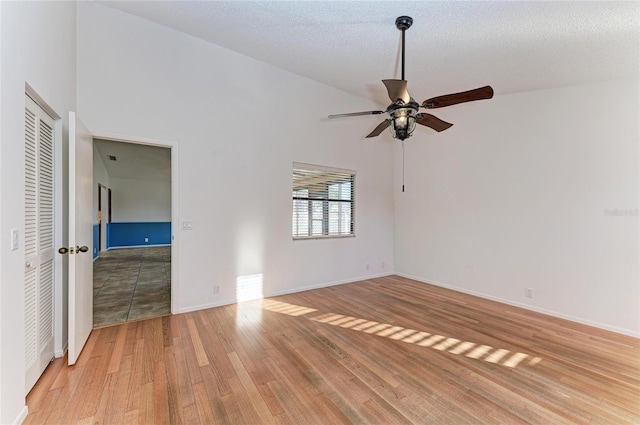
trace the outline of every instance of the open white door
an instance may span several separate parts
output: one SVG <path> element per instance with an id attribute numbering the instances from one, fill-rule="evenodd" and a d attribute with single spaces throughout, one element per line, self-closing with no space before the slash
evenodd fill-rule
<path id="1" fill-rule="evenodd" d="M 69 112 L 69 255 L 69 305 L 68 330 L 69 340 L 68 361 L 69 365 L 74 365 L 88 338 L 93 326 L 93 269 L 92 254 L 88 247 L 92 247 L 92 229 L 93 221 L 92 217 L 93 181 L 93 144 L 92 137 L 87 129 L 77 118 L 75 112 Z"/>

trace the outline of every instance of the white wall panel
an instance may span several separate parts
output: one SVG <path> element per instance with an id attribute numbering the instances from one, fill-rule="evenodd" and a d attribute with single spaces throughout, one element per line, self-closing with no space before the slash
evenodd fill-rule
<path id="1" fill-rule="evenodd" d="M 466 104 L 436 110 L 439 117 L 456 125 L 444 133 L 410 138 L 406 147 L 406 193 L 396 193 L 395 238 L 395 263 L 397 272 L 416 278 L 636 336 L 640 335 L 639 208 L 640 175 L 639 171 L 640 109 L 638 80 L 594 84 L 496 97 L 492 100 Z M 401 180 L 401 151 L 396 150 L 396 181 Z M 534 288 L 534 298 L 525 298 L 525 288 Z"/>
<path id="2" fill-rule="evenodd" d="M 78 5 L 78 107 L 86 124 L 95 135 L 118 133 L 124 138 L 150 138 L 175 142 L 179 148 L 178 171 L 178 228 L 182 219 L 192 220 L 193 230 L 176 230 L 179 250 L 176 260 L 179 272 L 176 284 L 179 291 L 177 312 L 235 301 L 237 277 L 262 274 L 265 293 L 284 292 L 351 280 L 393 271 L 393 143 L 385 138 L 364 141 L 364 137 L 380 120 L 374 117 L 327 121 L 329 113 L 373 108 L 370 102 L 194 38 L 92 2 L 83 2 Z M 356 238 L 328 241 L 292 241 L 291 230 L 292 165 L 294 161 L 356 170 Z M 220 295 L 213 295 L 213 285 L 221 285 Z"/>
<path id="3" fill-rule="evenodd" d="M 111 178 L 112 190 L 112 222 L 167 222 L 171 221 L 171 181 L 116 178 Z"/>
<path id="4" fill-rule="evenodd" d="M 21 241 L 24 234 L 24 184 L 25 178 L 24 163 L 24 126 L 25 82 L 59 115 L 66 115 L 66 111 L 76 108 L 76 2 L 3 2 L 0 6 L 0 38 L 2 42 L 0 53 L 0 85 L 2 94 L 0 108 L 0 232 L 2 243 L 0 247 L 0 344 L 2 351 L 0 358 L 0 423 L 13 423 L 21 421 L 26 412 L 25 398 L 24 331 L 24 249 L 22 245 L 17 250 L 10 250 L 10 243 L 5 243 L 14 228 L 19 230 Z M 56 351 L 61 351 L 66 342 L 66 319 L 59 314 L 56 318 L 56 327 L 62 338 L 56 342 Z M 55 295 L 57 312 L 66 311 L 66 293 L 63 288 Z M 63 122 L 63 127 L 60 132 L 61 140 L 66 143 L 67 123 Z M 59 174 L 55 177 L 63 183 L 63 176 Z M 60 149 L 65 155 L 66 149 L 64 144 Z M 57 194 L 66 201 L 66 194 Z M 61 157 L 61 167 L 66 166 Z"/>

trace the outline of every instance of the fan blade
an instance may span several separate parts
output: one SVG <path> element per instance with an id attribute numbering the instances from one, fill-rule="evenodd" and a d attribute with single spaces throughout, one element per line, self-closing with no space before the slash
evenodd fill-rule
<path id="1" fill-rule="evenodd" d="M 392 120 L 388 119 L 379 124 L 370 134 L 366 136 L 366 138 L 370 138 L 375 137 L 381 134 L 385 129 L 391 125 L 391 121 Z"/>
<path id="2" fill-rule="evenodd" d="M 336 114 L 330 115 L 327 117 L 331 119 L 334 118 L 349 117 L 356 116 L 371 115 L 375 115 L 385 113 L 385 111 L 366 111 L 362 112 L 356 112 L 352 113 Z"/>
<path id="3" fill-rule="evenodd" d="M 390 100 L 395 103 L 399 98 L 406 104 L 410 102 L 411 98 L 408 92 L 407 87 L 407 81 L 401 80 L 388 79 L 386 80 L 382 80 L 383 84 L 386 86 Z"/>
<path id="4" fill-rule="evenodd" d="M 420 113 L 416 119 L 416 123 L 429 127 L 433 129 L 438 132 L 444 131 L 452 126 L 454 124 L 449 123 L 438 118 L 433 115 L 425 113 Z M 422 118 L 419 117 L 422 116 Z"/>
<path id="5" fill-rule="evenodd" d="M 426 100 L 422 103 L 422 107 L 429 109 L 444 107 L 466 102 L 492 98 L 494 93 L 490 85 L 480 88 L 463 92 L 450 94 L 436 97 Z"/>

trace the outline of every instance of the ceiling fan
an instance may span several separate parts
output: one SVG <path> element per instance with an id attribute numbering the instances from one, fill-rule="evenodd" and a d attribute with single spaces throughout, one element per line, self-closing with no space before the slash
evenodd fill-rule
<path id="1" fill-rule="evenodd" d="M 402 33 L 402 48 L 401 79 L 387 79 L 382 81 L 386 88 L 390 99 L 392 103 L 384 110 L 329 115 L 329 118 L 336 118 L 366 115 L 388 114 L 388 118 L 379 124 L 366 138 L 376 137 L 381 134 L 387 127 L 391 127 L 391 132 L 394 138 L 403 140 L 411 136 L 415 128 L 416 123 L 429 127 L 439 132 L 446 130 L 453 125 L 430 114 L 419 111 L 419 108 L 432 109 L 444 107 L 466 102 L 493 98 L 493 90 L 490 86 L 486 86 L 468 91 L 439 96 L 428 99 L 420 104 L 413 99 L 408 93 L 404 70 L 405 58 L 405 31 L 411 27 L 413 19 L 407 16 L 401 16 L 396 19 L 396 26 Z"/>

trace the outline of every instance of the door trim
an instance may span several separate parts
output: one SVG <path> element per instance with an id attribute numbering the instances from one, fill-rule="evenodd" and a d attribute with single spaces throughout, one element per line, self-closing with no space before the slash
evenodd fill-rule
<path id="1" fill-rule="evenodd" d="M 106 206 L 109 201 L 108 198 L 108 191 L 111 190 L 104 185 L 98 182 L 97 197 L 98 195 L 98 208 L 97 208 L 99 216 L 98 223 L 98 236 L 97 253 L 95 253 L 95 259 L 99 258 L 100 252 L 107 250 L 106 236 L 107 212 L 106 214 L 107 207 Z"/>
<path id="2" fill-rule="evenodd" d="M 152 146 L 167 148 L 171 149 L 171 313 L 176 315 L 179 311 L 180 299 L 179 265 L 177 260 L 179 252 L 179 241 L 178 224 L 179 218 L 178 186 L 179 178 L 178 155 L 178 142 L 159 139 L 124 135 L 119 133 L 99 132 L 93 133 L 93 138 L 118 142 Z"/>

